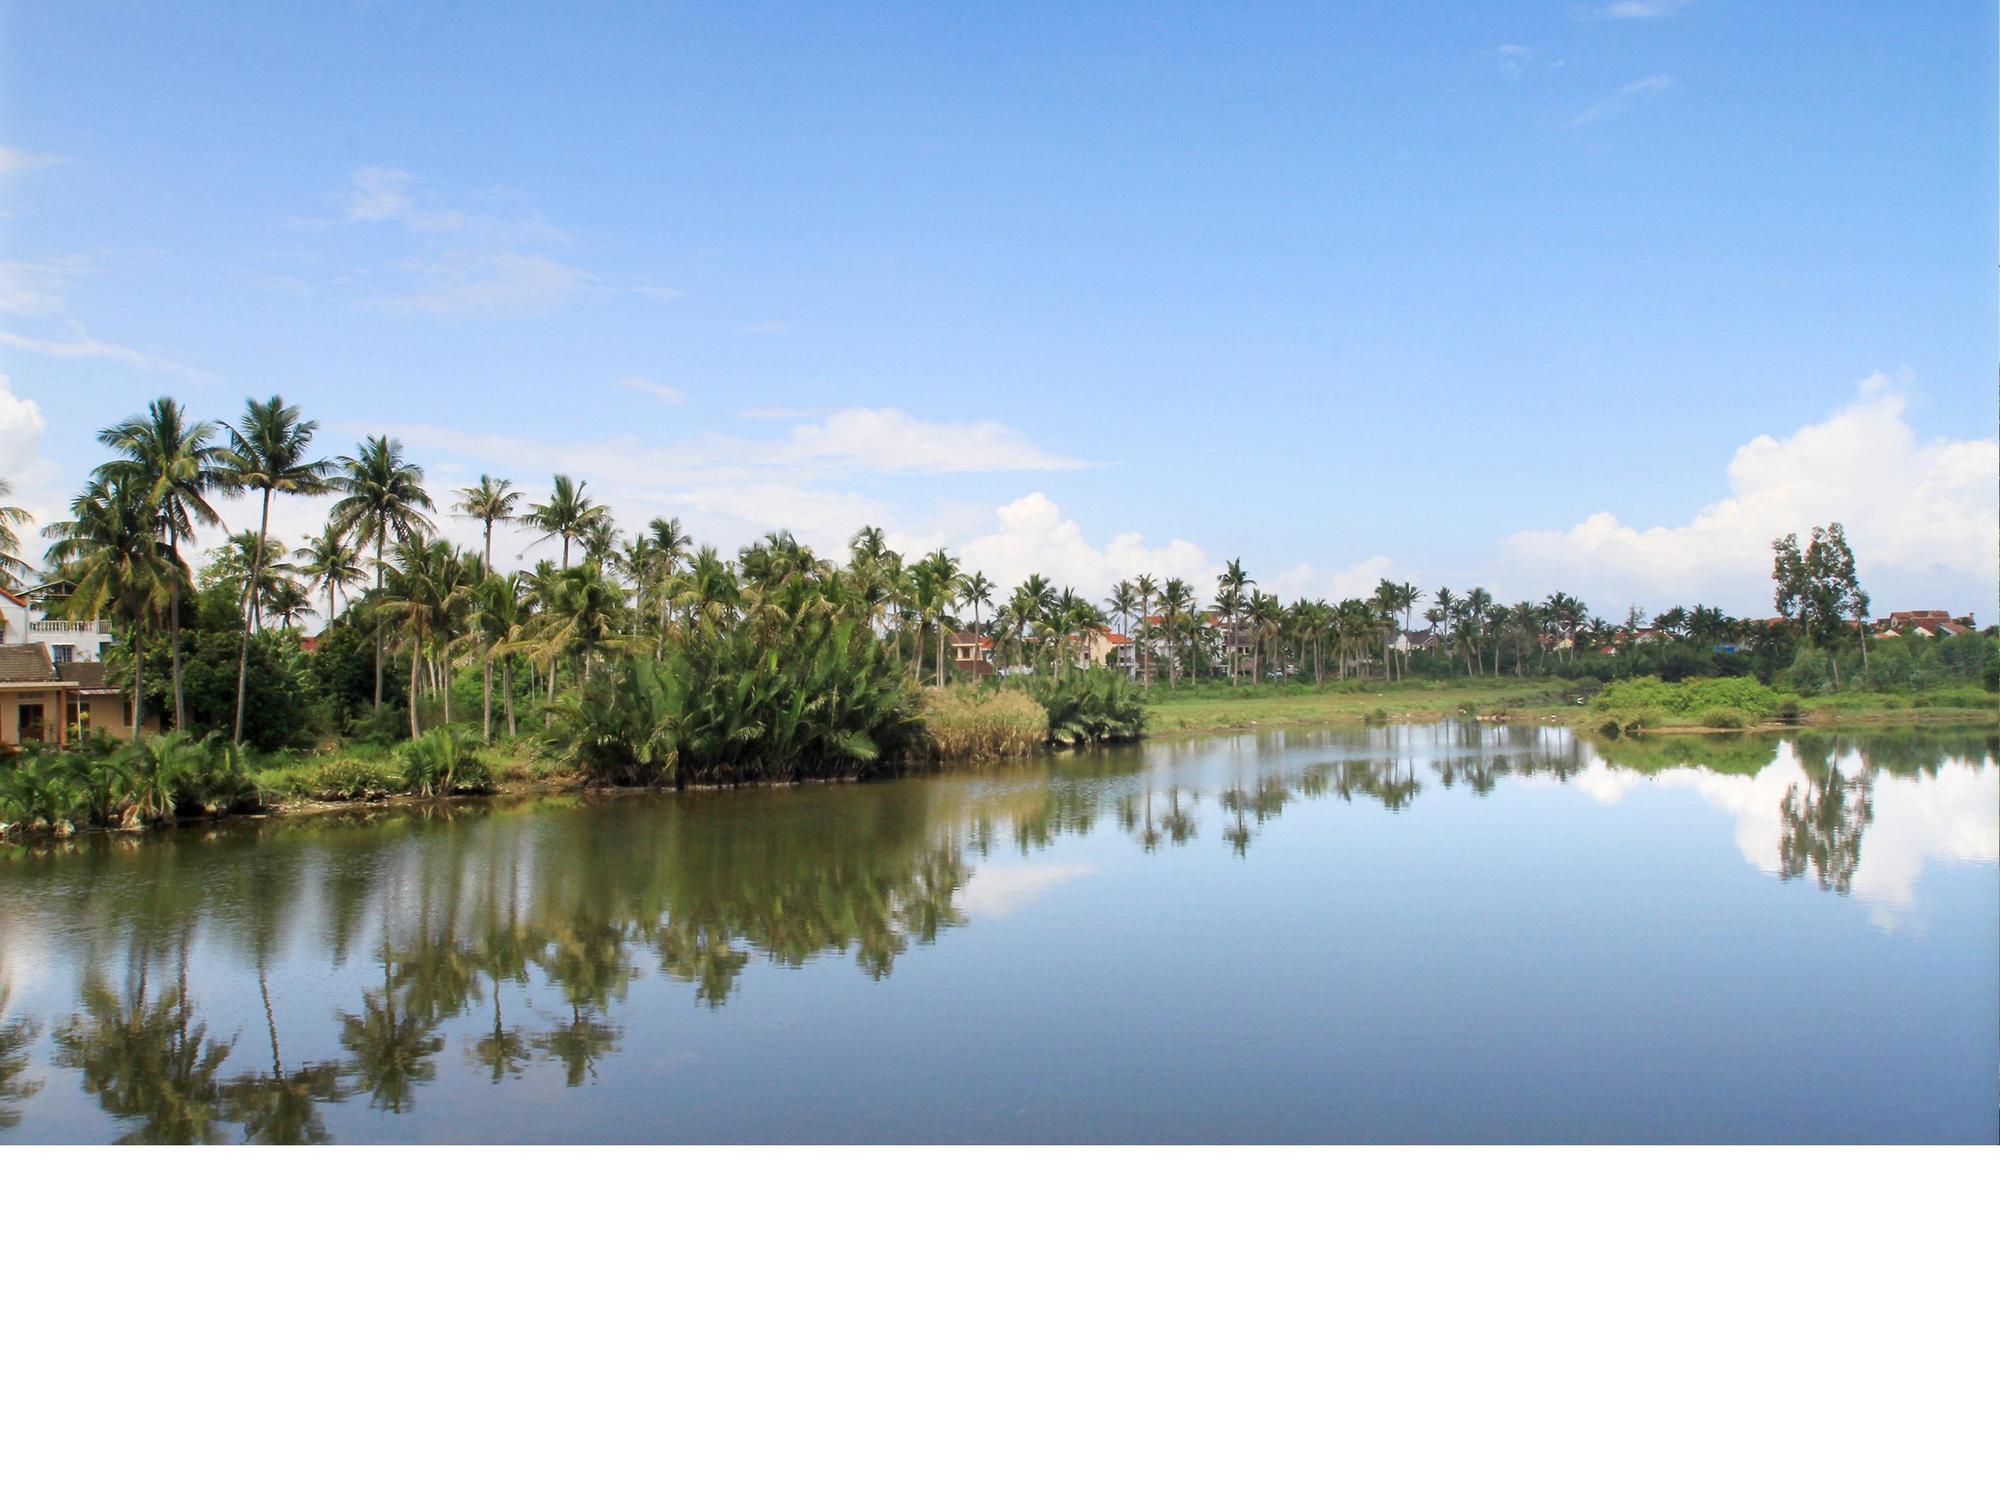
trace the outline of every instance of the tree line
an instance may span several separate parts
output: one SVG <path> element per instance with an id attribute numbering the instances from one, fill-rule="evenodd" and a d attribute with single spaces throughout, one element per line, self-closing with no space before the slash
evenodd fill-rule
<path id="1" fill-rule="evenodd" d="M 583 690 L 616 663 L 739 642 L 731 660 L 746 672 L 823 627 L 854 621 L 844 652 L 879 644 L 897 677 L 943 686 L 953 674 L 950 634 L 968 629 L 994 663 L 1059 680 L 1096 655 L 1086 640 L 1120 626 L 1127 670 L 1147 689 L 1215 681 L 1397 679 L 1411 675 L 1614 674 L 1603 647 L 1630 657 L 1654 645 L 1677 672 L 1732 670 L 1713 648 L 1744 645 L 1765 676 L 1806 642 L 1828 650 L 1836 687 L 1840 648 L 1858 635 L 1865 665 L 1867 600 L 1839 525 L 1775 543 L 1777 630 L 1701 603 L 1606 621 L 1569 592 L 1507 605 L 1484 588 L 1425 590 L 1384 578 L 1366 598 L 1281 600 L 1230 559 L 1205 599 L 1189 579 L 1138 574 L 1095 602 L 1034 572 L 1006 594 L 944 549 L 906 560 L 874 525 L 856 532 L 844 560 L 822 557 L 787 531 L 772 531 L 727 559 L 667 516 L 624 534 L 582 479 L 555 474 L 545 498 L 532 501 L 507 478 L 484 475 L 448 498 L 449 511 L 480 526 L 480 546 L 462 550 L 438 534 L 439 504 L 397 438 L 367 435 L 349 455 L 313 456 L 318 425 L 276 395 L 248 401 L 235 422 L 196 421 L 170 396 L 97 435 L 109 453 L 45 537 L 39 582 L 55 614 L 112 620 L 120 638 L 110 657 L 142 724 L 153 661 L 176 728 L 222 728 L 221 677 L 229 675 L 228 737 L 241 744 L 254 698 L 264 705 L 252 740 L 265 744 L 317 717 L 326 731 L 386 734 L 391 713 L 413 740 L 430 724 L 452 724 L 456 674 L 477 671 L 481 736 L 518 733 L 523 699 L 546 715 L 564 690 Z M 277 496 L 327 499 L 322 528 L 291 549 L 270 534 L 271 499 Z M 18 589 L 35 579 L 18 534 L 27 513 L 0 505 L 0 584 Z M 494 535 L 518 527 L 554 553 L 512 572 L 494 566 Z M 205 713 L 190 719 L 186 641 L 191 627 L 205 640 L 199 675 Z M 227 531 L 217 500 L 257 499 L 257 524 Z M 323 664 L 299 661 L 299 627 L 317 612 Z M 206 534 L 219 531 L 198 572 L 189 563 Z"/>

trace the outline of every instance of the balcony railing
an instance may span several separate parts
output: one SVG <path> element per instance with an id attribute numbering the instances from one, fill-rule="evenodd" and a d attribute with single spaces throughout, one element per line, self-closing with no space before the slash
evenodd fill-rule
<path id="1" fill-rule="evenodd" d="M 29 633 L 99 635 L 108 636 L 112 634 L 109 621 L 100 619 L 86 620 L 60 620 L 47 619 L 29 622 Z"/>

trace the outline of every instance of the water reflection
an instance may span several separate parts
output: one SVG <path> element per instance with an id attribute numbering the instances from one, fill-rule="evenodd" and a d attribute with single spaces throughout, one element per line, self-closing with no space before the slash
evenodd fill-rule
<path id="1" fill-rule="evenodd" d="M 66 931 L 0 975 L 0 1130 L 15 1128 L 47 1079 L 38 1058 L 70 1077 L 135 1142 L 327 1143 L 343 1107 L 409 1115 L 447 1075 L 504 1090 L 544 1077 L 569 1089 L 604 1083 L 626 1041 L 633 999 L 676 993 L 704 1011 L 724 1008 L 754 972 L 843 960 L 872 981 L 888 980 L 903 957 L 973 923 L 994 921 L 1097 868 L 1055 850 L 1111 842 L 1173 863 L 1210 851 L 1255 865 L 1264 836 L 1302 805 L 1344 804 L 1424 817 L 1491 797 L 1510 780 L 1576 786 L 1602 805 L 1650 788 L 1688 788 L 1729 816 L 1739 850 L 1760 870 L 1828 892 L 1904 905 L 1928 859 L 1997 860 L 1993 737 L 1656 737 L 1591 747 L 1553 728 L 1452 724 L 1350 736 L 1298 734 L 1158 745 L 1029 766 L 868 786 L 706 794 L 290 821 L 145 841 L 108 841 L 64 860 L 0 868 L 0 918 L 10 932 L 53 883 Z M 272 974 L 319 971 L 350 987 L 318 1021 L 272 999 Z M 213 1031 L 188 976 L 188 953 L 204 945 L 234 956 L 227 985 L 208 982 L 239 1022 Z M 23 1012 L 5 986 L 30 970 L 70 975 L 67 1001 Z M 307 1033 L 295 1061 L 280 1032 Z"/>

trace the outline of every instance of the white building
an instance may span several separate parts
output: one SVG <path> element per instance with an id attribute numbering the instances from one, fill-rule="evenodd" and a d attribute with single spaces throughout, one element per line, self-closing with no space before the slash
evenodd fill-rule
<path id="1" fill-rule="evenodd" d="M 0 588 L 0 645 L 47 645 L 54 666 L 60 667 L 72 662 L 95 662 L 101 659 L 103 648 L 113 640 L 109 621 L 49 619 L 40 604 Z"/>

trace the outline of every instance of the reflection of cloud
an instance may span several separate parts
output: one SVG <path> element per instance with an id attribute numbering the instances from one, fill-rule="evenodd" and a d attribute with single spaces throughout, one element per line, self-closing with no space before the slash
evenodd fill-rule
<path id="1" fill-rule="evenodd" d="M 1934 863 L 2000 863 L 2000 764 L 1945 760 L 1934 775 L 1902 776 L 1877 770 L 1869 793 L 1873 815 L 1861 840 L 1851 891 L 1869 904 L 1874 925 L 1892 929 L 1916 906 L 1916 887 L 1927 865 Z M 1790 744 L 1785 744 L 1774 761 L 1753 776 L 1726 775 L 1703 768 L 1670 768 L 1651 775 L 1593 760 L 1571 783 L 1600 804 L 1616 803 L 1645 783 L 1692 788 L 1703 801 L 1733 817 L 1735 845 L 1748 863 L 1767 874 L 1780 875 L 1786 792 L 1806 792 L 1811 785 Z M 1850 754 L 1838 766 L 1851 779 L 1864 771 L 1862 757 Z"/>
<path id="2" fill-rule="evenodd" d="M 968 917 L 1005 917 L 1031 903 L 1056 887 L 1095 873 L 1094 867 L 1082 864 L 1026 863 L 1022 864 L 982 865 L 974 871 L 959 899 L 959 904 Z"/>

